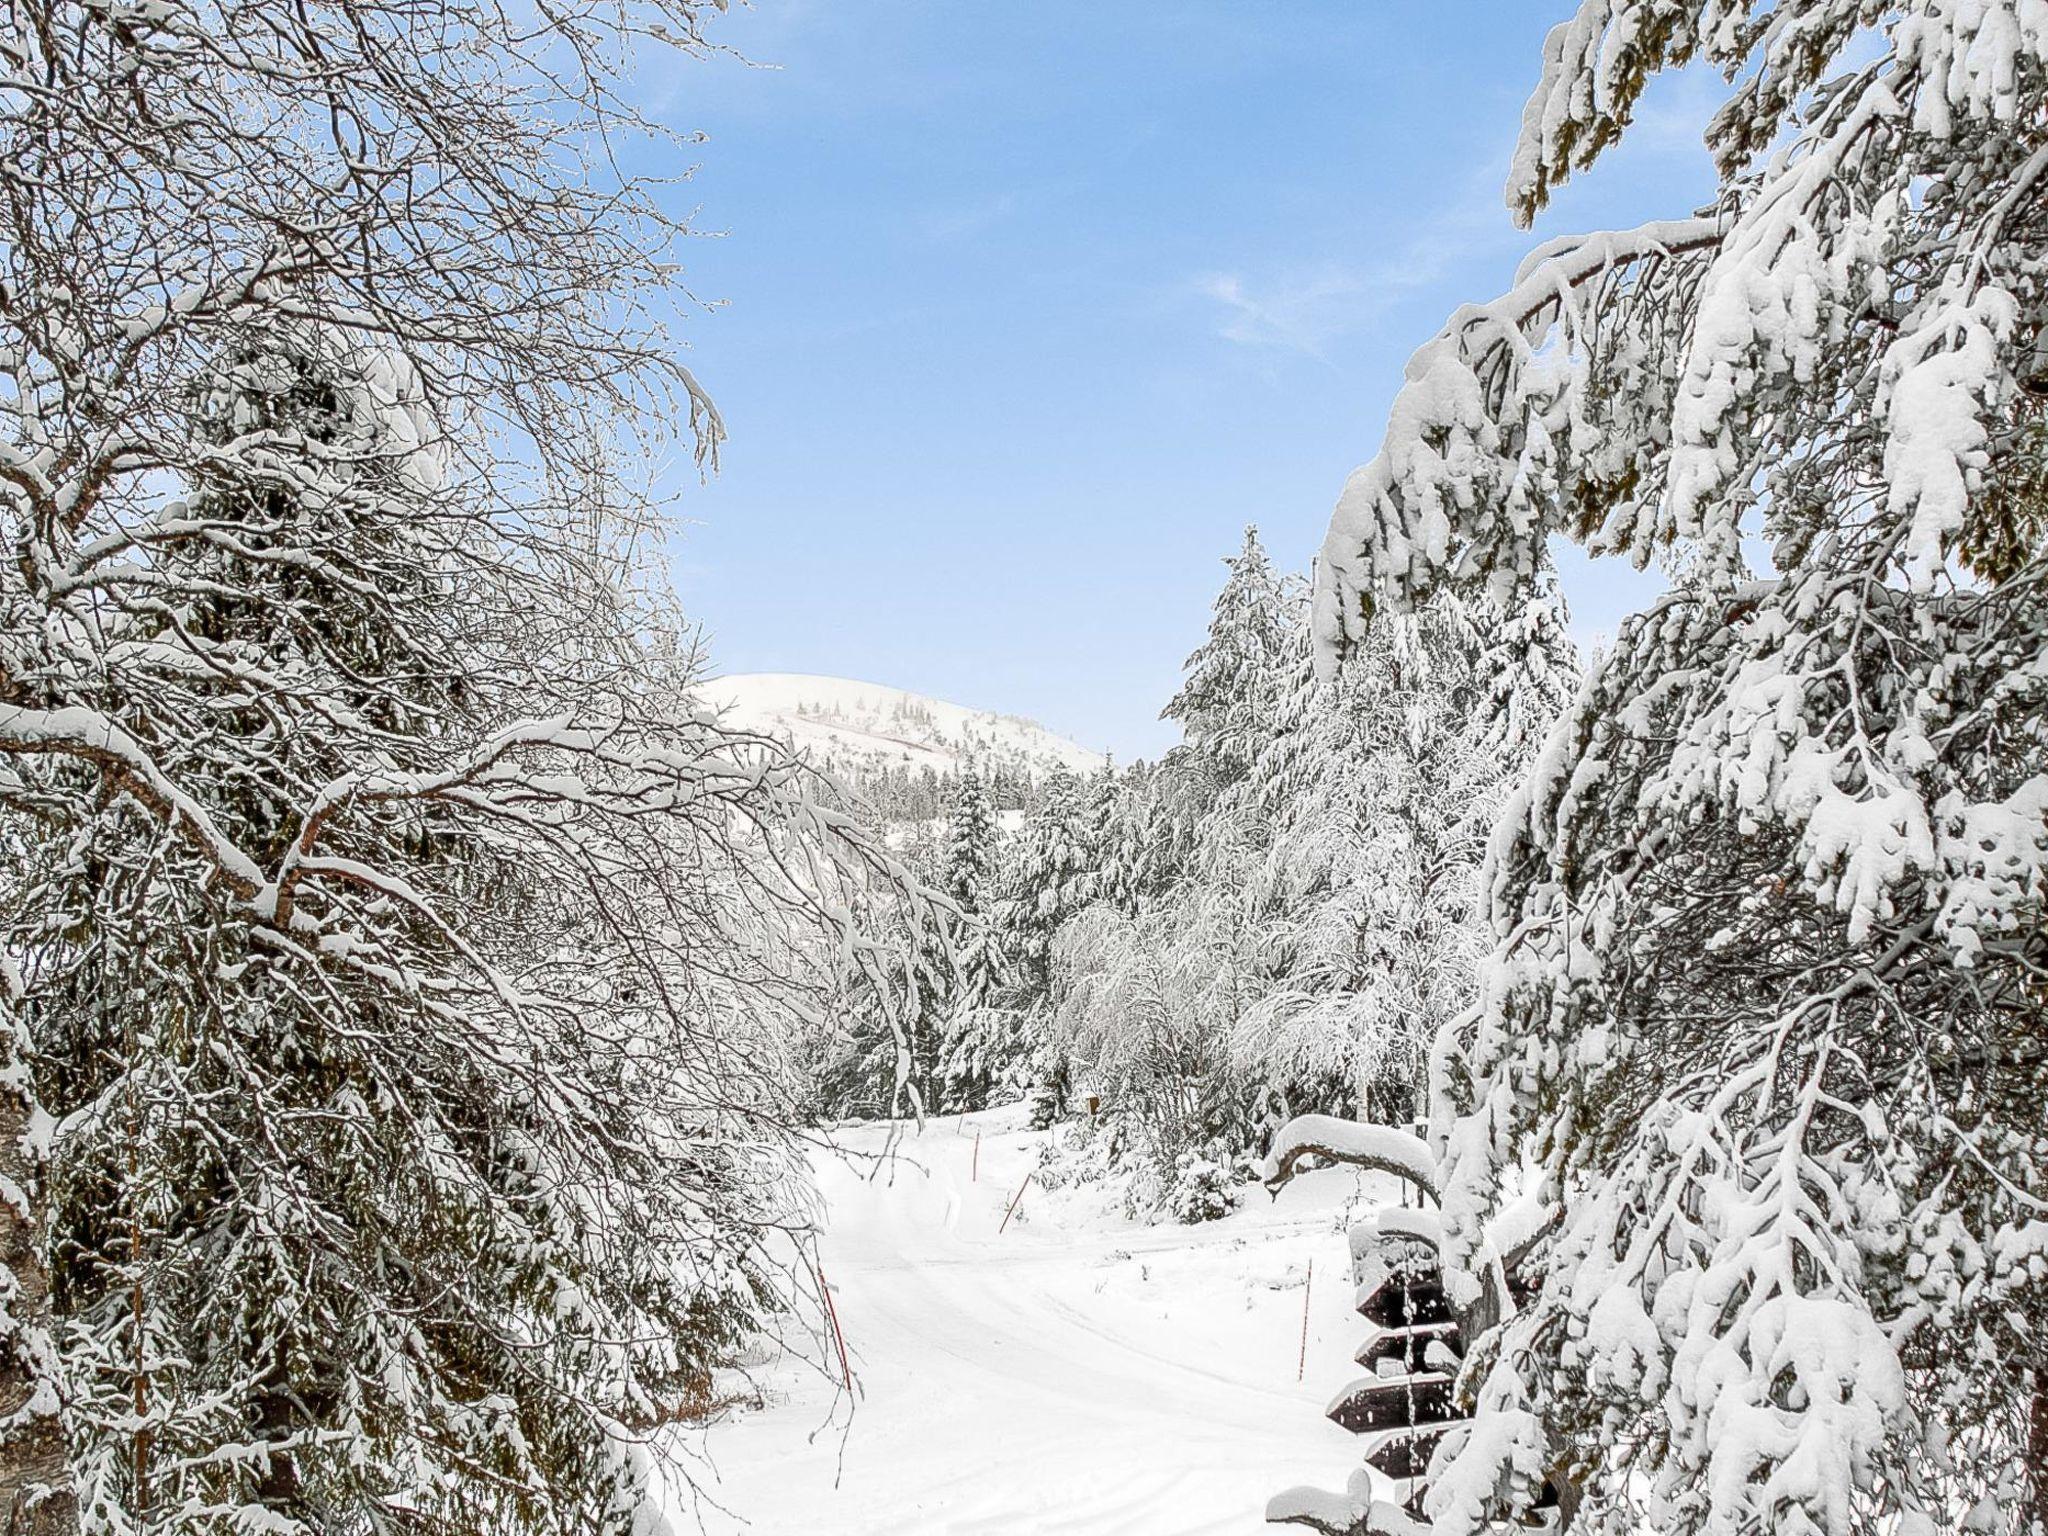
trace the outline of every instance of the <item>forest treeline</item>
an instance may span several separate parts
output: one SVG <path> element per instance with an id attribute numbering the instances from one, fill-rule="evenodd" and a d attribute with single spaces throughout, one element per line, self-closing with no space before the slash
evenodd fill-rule
<path id="1" fill-rule="evenodd" d="M 996 815 L 1002 785 L 972 762 L 951 780 L 944 817 L 893 833 L 928 885 L 944 893 L 963 918 L 952 947 L 932 950 L 900 1044 L 885 1020 L 852 1012 L 818 1046 L 819 1116 L 974 1110 L 1004 1096 L 1031 1096 L 1041 1125 L 1093 1106 L 1077 1153 L 1124 1180 L 1133 1210 L 1213 1215 L 1242 1196 L 1250 1161 L 1292 1114 L 1321 1111 L 1403 1123 L 1422 1115 L 1428 1049 L 1439 1028 L 1472 1002 L 1475 965 L 1487 942 L 1477 881 L 1493 821 L 1576 683 L 1576 662 L 1556 590 L 1507 618 L 1451 597 L 1377 626 L 1370 641 L 1327 675 L 1314 664 L 1307 582 L 1279 571 L 1249 528 L 1163 717 L 1180 725 L 1182 741 L 1156 763 L 1045 777 L 1013 831 Z"/>
<path id="2" fill-rule="evenodd" d="M 844 784 L 701 708 L 702 656 L 664 575 L 671 524 L 648 479 L 672 448 L 710 470 L 725 429 L 672 335 L 686 222 L 661 174 L 691 143 L 632 105 L 653 57 L 696 58 L 720 1 L 18 0 L 0 16 L 0 1506 L 21 1536 L 462 1532 L 643 1536 L 687 1501 L 686 1429 L 718 1410 L 718 1372 L 820 1295 L 805 1141 L 841 1115 L 940 1114 L 1020 1093 L 1077 1128 L 1051 1177 L 1116 1175 L 1137 1211 L 1214 1215 L 1273 1125 L 1304 1110 L 1410 1124 L 1441 1205 L 1413 1221 L 1471 1325 L 1420 1506 L 1436 1536 L 1567 1519 L 1587 1536 L 2041 1536 L 2048 1528 L 2048 19 L 2040 0 L 1582 0 L 1548 37 L 1506 191 L 1523 224 L 1624 137 L 1660 74 L 1730 82 L 1705 128 L 1713 196 L 1631 229 L 1546 237 L 1492 301 L 1462 307 L 1406 367 L 1380 452 L 1348 480 L 1309 586 L 1278 573 L 1248 535 L 1167 712 L 1184 738 L 1162 761 L 1079 779 Z M 1599 656 L 1573 657 L 1551 564 L 1564 541 L 1669 577 Z M 1415 1536 L 1362 1476 L 1331 1531 Z"/>

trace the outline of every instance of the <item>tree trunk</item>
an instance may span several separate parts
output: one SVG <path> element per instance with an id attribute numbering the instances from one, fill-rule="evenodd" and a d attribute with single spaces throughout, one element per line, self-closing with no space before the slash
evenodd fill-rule
<path id="1" fill-rule="evenodd" d="M 303 1519 L 303 1489 L 297 1457 L 291 1450 L 270 1449 L 255 1487 L 255 1498 L 267 1511 L 283 1520 Z M 267 1446 L 286 1441 L 293 1432 L 298 1413 L 287 1391 L 266 1392 L 257 1399 L 255 1417 L 256 1438 Z"/>
<path id="2" fill-rule="evenodd" d="M 0 992 L 0 1267 L 0 1399 L 0 1420 L 20 1419 L 16 1430 L 0 1438 L 0 1511 L 4 1511 L 4 1536 L 77 1536 L 78 1522 L 51 1337 L 50 1279 L 34 1203 L 42 1187 L 42 1156 L 32 1137 L 34 1114 L 12 997 Z"/>
<path id="3" fill-rule="evenodd" d="M 2048 1531 L 2048 1366 L 2040 1366 L 2033 1371 L 2027 1456 L 2029 1491 L 2028 1517 L 2031 1536 L 2044 1536 Z"/>

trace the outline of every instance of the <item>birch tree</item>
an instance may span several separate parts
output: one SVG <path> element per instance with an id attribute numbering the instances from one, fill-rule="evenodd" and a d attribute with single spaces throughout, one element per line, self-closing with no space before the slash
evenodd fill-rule
<path id="1" fill-rule="evenodd" d="M 1473 1001 L 1475 965 L 1488 943 L 1478 874 L 1493 820 L 1528 767 L 1573 682 L 1575 666 L 1556 593 L 1546 585 L 1513 624 L 1500 624 L 1445 593 L 1415 614 L 1384 612 L 1332 677 L 1319 677 L 1304 642 L 1282 722 L 1245 780 L 1218 805 L 1218 822 L 1263 827 L 1234 882 L 1256 934 L 1259 976 L 1254 999 L 1234 1030 L 1233 1051 L 1242 1065 L 1277 1084 L 1333 1082 L 1348 1091 L 1359 1119 L 1405 1118 L 1419 1111 L 1430 1042 Z"/>
<path id="2" fill-rule="evenodd" d="M 677 293 L 670 246 L 682 230 L 653 183 L 618 171 L 631 155 L 675 151 L 620 95 L 641 51 L 703 48 L 697 5 L 276 4 L 25 1 L 0 23 L 0 819 L 10 1061 L 0 1131 L 27 1165 L 10 1190 L 7 1404 L 0 1482 L 34 1521 L 78 1505 L 94 1530 L 643 1530 L 660 1520 L 664 1428 L 708 1408 L 712 1370 L 770 1301 L 775 1234 L 802 1218 L 782 1145 L 793 1077 L 776 1060 L 784 1024 L 837 997 L 847 967 L 890 975 L 854 914 L 903 872 L 770 743 L 718 729 L 688 703 L 694 655 L 647 564 L 662 522 L 622 470 L 676 436 L 708 458 L 720 425 L 659 323 Z"/>

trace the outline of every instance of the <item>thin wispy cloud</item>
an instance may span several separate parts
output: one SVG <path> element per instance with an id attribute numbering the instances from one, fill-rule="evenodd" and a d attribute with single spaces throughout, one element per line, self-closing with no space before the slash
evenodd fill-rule
<path id="1" fill-rule="evenodd" d="M 1225 311 L 1217 333 L 1224 339 L 1249 347 L 1280 348 L 1323 359 L 1326 344 L 1344 331 L 1364 322 L 1379 306 L 1378 298 L 1365 274 L 1331 269 L 1317 274 L 1280 277 L 1254 290 L 1240 273 L 1207 273 L 1195 279 L 1195 290 Z"/>
<path id="2" fill-rule="evenodd" d="M 1501 153 L 1474 166 L 1445 200 L 1396 228 L 1394 242 L 1360 260 L 1259 272 L 1215 270 L 1193 279 L 1193 292 L 1220 309 L 1215 334 L 1247 348 L 1293 352 L 1322 360 L 1344 338 L 1373 324 L 1409 293 L 1436 285 L 1476 258 L 1516 257 L 1541 237 L 1513 226 L 1501 194 L 1509 160 Z M 1704 158 L 1701 131 L 1726 88 L 1706 69 L 1694 69 L 1662 83 L 1613 159 L 1627 161 L 1627 174 L 1642 179 Z M 1574 201 L 1584 190 L 1581 177 L 1565 188 L 1559 202 Z"/>
<path id="3" fill-rule="evenodd" d="M 1406 293 L 1438 281 L 1453 261 L 1491 244 L 1526 239 L 1513 231 L 1502 207 L 1499 186 L 1501 168 L 1492 167 L 1472 178 L 1458 196 L 1412 226 L 1407 239 L 1394 249 L 1356 263 L 1325 262 L 1254 277 L 1238 271 L 1211 271 L 1193 279 L 1193 291 L 1223 310 L 1215 333 L 1225 340 L 1250 348 L 1287 350 L 1326 361 L 1329 346 L 1380 318 Z"/>

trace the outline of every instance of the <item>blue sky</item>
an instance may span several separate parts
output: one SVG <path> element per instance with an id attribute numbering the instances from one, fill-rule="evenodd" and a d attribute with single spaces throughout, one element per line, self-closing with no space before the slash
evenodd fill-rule
<path id="1" fill-rule="evenodd" d="M 1305 569 L 1346 473 L 1376 451 L 1402 364 L 1458 303 L 1494 294 L 1533 239 L 1690 210 L 1712 187 L 1698 132 L 1712 103 L 1711 82 L 1684 76 L 1660 83 L 1634 138 L 1526 234 L 1510 224 L 1499 191 L 1544 34 L 1567 1 L 1290 0 L 1261 8 L 1196 1 L 1011 5 L 985 0 L 761 0 L 717 23 L 715 35 L 747 58 L 665 63 L 643 86 L 669 123 L 706 134 L 684 196 L 705 236 L 686 249 L 691 290 L 716 306 L 679 327 L 732 432 L 719 475 L 704 486 L 684 476 L 675 577 L 722 670 L 831 672 L 1026 715 L 1121 758 L 1156 755 L 1174 736 L 1157 719 L 1245 522 L 1257 522 L 1277 561 Z M 1656 587 L 1655 577 L 1572 559 L 1564 575 L 1581 633 L 1605 631 Z"/>

